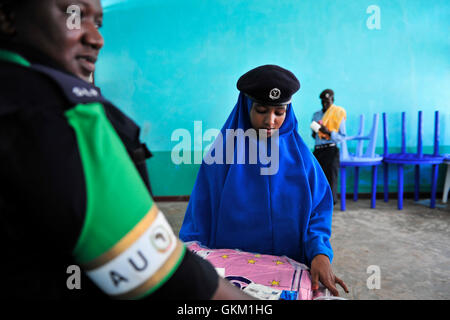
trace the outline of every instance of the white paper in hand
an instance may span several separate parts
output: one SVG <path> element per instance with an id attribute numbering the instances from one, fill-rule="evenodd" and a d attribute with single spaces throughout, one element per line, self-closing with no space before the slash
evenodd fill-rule
<path id="1" fill-rule="evenodd" d="M 315 121 L 312 121 L 311 125 L 310 126 L 313 131 L 317 133 L 318 133 L 319 129 L 320 129 L 321 125 Z"/>

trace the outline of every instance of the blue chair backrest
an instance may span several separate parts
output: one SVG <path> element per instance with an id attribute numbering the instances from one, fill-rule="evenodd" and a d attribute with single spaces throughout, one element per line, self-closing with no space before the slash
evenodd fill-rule
<path id="1" fill-rule="evenodd" d="M 374 114 L 373 119 L 372 127 L 368 135 L 364 136 L 363 134 L 364 128 L 364 115 L 361 113 L 358 134 L 354 136 L 350 136 L 346 137 L 342 143 L 341 150 L 341 160 L 349 159 L 350 155 L 348 151 L 347 141 L 351 141 L 353 140 L 357 141 L 356 150 L 354 156 L 356 157 L 371 158 L 375 158 L 375 152 L 377 133 L 378 128 L 379 114 Z M 365 152 L 363 154 L 363 145 L 365 139 L 369 141 Z"/>
<path id="2" fill-rule="evenodd" d="M 423 142 L 422 137 L 423 133 L 422 126 L 422 111 L 419 111 L 418 116 L 418 122 L 417 145 L 417 155 L 419 158 L 423 158 Z M 435 111 L 434 137 L 434 148 L 433 153 L 435 156 L 439 155 L 439 111 Z M 406 113 L 402 111 L 401 116 L 402 121 L 401 124 L 401 154 L 406 154 Z M 383 113 L 383 123 L 384 145 L 384 156 L 388 155 L 388 138 L 387 140 L 388 133 L 387 126 L 386 113 Z"/>

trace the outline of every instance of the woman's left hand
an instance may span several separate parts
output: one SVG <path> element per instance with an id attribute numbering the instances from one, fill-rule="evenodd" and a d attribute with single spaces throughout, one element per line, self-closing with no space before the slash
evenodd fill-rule
<path id="1" fill-rule="evenodd" d="M 326 255 L 320 254 L 313 258 L 311 266 L 312 290 L 319 290 L 319 281 L 335 296 L 339 296 L 339 293 L 336 287 L 337 282 L 345 291 L 347 293 L 349 292 L 346 285 L 341 279 L 334 275 L 329 258 Z"/>

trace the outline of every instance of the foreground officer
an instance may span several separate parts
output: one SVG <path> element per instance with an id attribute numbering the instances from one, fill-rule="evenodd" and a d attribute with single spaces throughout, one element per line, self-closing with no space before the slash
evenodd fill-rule
<path id="1" fill-rule="evenodd" d="M 111 297 L 117 298 L 204 299 L 248 298 L 243 293 L 219 277 L 212 266 L 204 260 L 189 252 L 172 231 L 164 216 L 158 209 L 150 196 L 145 163 L 146 149 L 139 141 L 139 128 L 100 94 L 98 89 L 87 82 L 95 68 L 96 59 L 104 41 L 98 30 L 102 22 L 102 10 L 99 0 L 76 0 L 10 1 L 0 0 L 0 204 L 2 256 L 2 294 L 11 297 L 48 298 Z M 80 265 L 89 278 L 82 278 L 82 290 L 68 290 L 67 285 L 67 268 L 72 265 Z M 68 5 L 78 5 L 81 10 L 80 28 L 71 30 L 66 26 Z"/>

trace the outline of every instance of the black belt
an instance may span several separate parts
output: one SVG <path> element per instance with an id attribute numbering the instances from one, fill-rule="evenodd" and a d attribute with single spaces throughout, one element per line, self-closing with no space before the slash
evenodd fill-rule
<path id="1" fill-rule="evenodd" d="M 334 143 L 330 143 L 328 144 L 316 145 L 315 148 L 315 150 L 328 148 L 330 147 L 334 147 L 337 145 Z"/>

